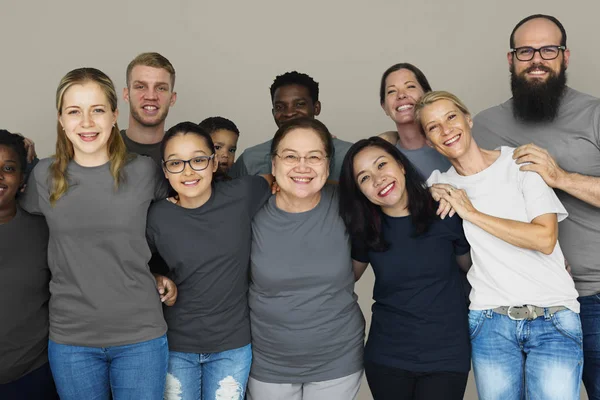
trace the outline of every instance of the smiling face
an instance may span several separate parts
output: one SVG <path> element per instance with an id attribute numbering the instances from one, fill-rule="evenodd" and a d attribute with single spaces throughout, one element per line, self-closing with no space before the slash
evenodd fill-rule
<path id="1" fill-rule="evenodd" d="M 177 94 L 173 92 L 171 75 L 168 71 L 162 68 L 157 68 L 141 65 L 137 65 L 132 69 L 129 81 L 129 87 L 124 89 L 123 96 L 125 100 L 130 106 L 130 115 L 132 119 L 144 127 L 154 127 L 164 123 L 169 111 L 169 108 L 175 104 Z"/>
<path id="2" fill-rule="evenodd" d="M 297 128 L 288 132 L 281 140 L 276 149 L 277 155 L 272 158 L 272 172 L 280 188 L 280 192 L 293 198 L 306 199 L 318 194 L 325 184 L 329 175 L 329 159 L 325 158 L 326 154 L 325 146 L 319 135 L 311 129 L 303 128 Z M 310 158 L 321 158 L 322 162 L 315 165 L 306 161 Z M 295 157 L 301 157 L 297 165 L 290 165 L 289 160 Z"/>
<path id="3" fill-rule="evenodd" d="M 353 162 L 354 178 L 360 190 L 370 202 L 381 207 L 382 211 L 387 214 L 397 216 L 408 215 L 408 198 L 405 183 L 405 170 L 394 157 L 381 148 L 376 146 L 369 146 L 360 151 L 354 158 Z"/>
<path id="4" fill-rule="evenodd" d="M 108 161 L 108 154 L 107 143 L 112 133 L 113 127 L 117 120 L 118 110 L 113 111 L 104 92 L 98 84 L 92 81 L 79 84 L 74 84 L 64 92 L 62 100 L 62 107 L 59 113 L 59 121 L 68 139 L 72 143 L 74 152 L 74 160 L 82 165 L 100 165 Z"/>
<path id="5" fill-rule="evenodd" d="M 224 129 L 220 129 L 211 133 L 211 137 L 213 141 L 216 158 L 218 159 L 219 165 L 219 169 L 226 174 L 227 174 L 230 169 L 233 165 L 235 157 L 239 135 L 232 131 Z"/>
<path id="6" fill-rule="evenodd" d="M 24 176 L 22 167 L 20 164 L 19 157 L 16 151 L 11 147 L 4 145 L 0 145 L 0 210 L 7 210 L 11 211 L 16 209 L 16 196 L 23 182 Z"/>
<path id="7" fill-rule="evenodd" d="M 166 177 L 173 188 L 178 193 L 181 206 L 188 208 L 195 208 L 203 204 L 210 198 L 211 192 L 211 184 L 214 172 L 218 169 L 218 162 L 213 160 L 207 162 L 205 158 L 210 156 L 214 153 L 204 138 L 194 133 L 189 133 L 185 134 L 181 133 L 170 138 L 165 147 L 164 156 L 164 162 L 174 162 L 175 166 L 180 165 L 185 160 L 190 160 L 190 162 L 186 163 L 182 172 L 178 173 L 169 172 L 165 166 L 163 169 Z M 206 168 L 200 171 L 195 170 L 191 168 L 190 163 L 197 165 L 207 164 Z"/>
<path id="8" fill-rule="evenodd" d="M 424 94 L 424 89 L 422 88 L 413 72 L 407 69 L 400 69 L 389 74 L 386 79 L 385 84 L 385 98 L 382 107 L 384 111 L 397 125 L 414 123 L 414 107 Z"/>
<path id="9" fill-rule="evenodd" d="M 535 53 L 533 59 L 529 61 L 519 61 L 513 53 L 507 53 L 508 60 L 511 72 L 524 79 L 531 84 L 545 83 L 548 79 L 553 78 L 559 75 L 562 69 L 566 69 L 569 61 L 570 51 L 567 49 L 563 51 L 559 51 L 558 57 L 552 60 L 545 60 L 541 57 L 539 52 Z M 562 35 L 560 29 L 550 20 L 543 18 L 536 18 L 525 23 L 516 30 L 514 36 L 514 48 L 527 47 L 540 48 L 544 46 L 561 46 Z"/>
<path id="10" fill-rule="evenodd" d="M 306 117 L 313 118 L 319 115 L 322 106 L 318 100 L 314 105 L 309 90 L 306 86 L 294 84 L 290 84 L 279 87 L 274 93 L 272 114 L 278 127 L 287 121 L 302 117 Z"/>
<path id="11" fill-rule="evenodd" d="M 420 118 L 423 129 L 427 138 L 438 152 L 451 160 L 459 157 L 465 154 L 475 143 L 472 139 L 471 130 L 473 123 L 470 115 L 464 113 L 451 101 L 445 99 L 441 99 L 424 106 L 420 114 Z"/>

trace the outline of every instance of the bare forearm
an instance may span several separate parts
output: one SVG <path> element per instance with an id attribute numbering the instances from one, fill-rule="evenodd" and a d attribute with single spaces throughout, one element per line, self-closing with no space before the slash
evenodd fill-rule
<path id="1" fill-rule="evenodd" d="M 353 271 L 355 279 L 355 281 L 358 281 L 364 273 L 368 265 L 368 263 L 361 262 L 353 259 L 352 262 Z"/>
<path id="2" fill-rule="evenodd" d="M 470 254 L 470 252 L 468 252 L 464 254 L 456 257 L 457 262 L 461 270 L 466 273 L 468 272 L 472 265 L 472 260 Z"/>
<path id="3" fill-rule="evenodd" d="M 538 251 L 547 254 L 551 254 L 555 247 L 557 241 L 558 223 L 555 214 L 548 214 L 538 217 L 533 222 L 529 223 L 495 217 L 479 212 L 477 212 L 470 216 L 467 220 L 496 237 L 508 243 L 518 247 Z M 551 226 L 535 223 L 540 217 L 549 222 L 553 217 L 554 223 L 550 222 Z"/>
<path id="4" fill-rule="evenodd" d="M 600 208 L 600 177 L 595 177 L 583 175 L 576 173 L 566 173 L 564 177 L 557 182 L 556 188 L 561 190 L 589 204 Z"/>

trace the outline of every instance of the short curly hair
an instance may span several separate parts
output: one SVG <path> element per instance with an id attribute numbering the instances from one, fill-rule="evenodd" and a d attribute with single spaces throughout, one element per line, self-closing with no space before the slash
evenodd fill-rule
<path id="1" fill-rule="evenodd" d="M 276 77 L 273 83 L 270 88 L 270 92 L 272 101 L 274 100 L 275 91 L 279 88 L 283 86 L 290 85 L 297 85 L 302 86 L 307 88 L 310 94 L 310 96 L 314 105 L 319 99 L 319 83 L 314 80 L 313 78 L 306 74 L 295 71 L 290 71 Z"/>
<path id="2" fill-rule="evenodd" d="M 211 134 L 219 130 L 227 130 L 233 132 L 239 136 L 240 132 L 234 122 L 226 118 L 219 116 L 209 117 L 200 122 L 198 125 L 205 130 L 210 134 Z"/>
<path id="3" fill-rule="evenodd" d="M 18 157 L 19 165 L 23 173 L 25 171 L 27 164 L 27 152 L 25 146 L 24 137 L 19 134 L 9 132 L 9 131 L 4 129 L 0 129 L 0 146 L 5 146 L 10 148 L 14 150 Z"/>

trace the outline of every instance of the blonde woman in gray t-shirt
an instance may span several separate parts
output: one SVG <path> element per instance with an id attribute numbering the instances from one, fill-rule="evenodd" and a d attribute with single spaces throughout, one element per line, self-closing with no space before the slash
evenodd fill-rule
<path id="1" fill-rule="evenodd" d="M 161 297 L 157 292 L 157 284 L 147 265 L 151 255 L 145 236 L 146 216 L 151 202 L 166 195 L 166 184 L 154 162 L 148 157 L 128 155 L 117 126 L 117 97 L 112 80 L 95 68 L 80 68 L 67 73 L 57 88 L 58 132 L 55 156 L 40 161 L 33 171 L 21 204 L 26 211 L 46 216 L 49 228 L 48 262 L 51 272 L 50 327 L 48 351 L 49 362 L 60 398 L 64 400 L 95 399 L 162 399 L 167 371 L 168 346 L 165 333 L 167 328 L 163 318 L 161 301 L 172 305 L 174 288 Z"/>
<path id="2" fill-rule="evenodd" d="M 334 155 L 331 135 L 325 126 L 317 120 L 303 118 L 291 121 L 281 126 L 275 135 L 271 148 L 272 170 L 280 189 L 256 215 L 252 226 L 251 277 L 249 299 L 253 354 L 253 362 L 248 385 L 248 399 L 253 400 L 289 399 L 294 400 L 342 400 L 355 399 L 359 389 L 363 366 L 364 320 L 354 293 L 354 277 L 350 253 L 350 240 L 338 210 L 338 188 L 327 184 L 329 165 Z"/>

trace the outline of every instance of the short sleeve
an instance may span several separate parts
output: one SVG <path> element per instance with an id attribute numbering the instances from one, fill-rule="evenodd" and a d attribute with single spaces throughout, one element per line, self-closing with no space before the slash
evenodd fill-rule
<path id="1" fill-rule="evenodd" d="M 228 175 L 232 178 L 238 178 L 240 177 L 249 175 L 244 161 L 244 154 L 243 152 L 233 165 L 231 169 L 229 170 Z"/>
<path id="2" fill-rule="evenodd" d="M 158 234 L 154 228 L 156 215 L 159 205 L 155 203 L 151 207 L 148 216 L 146 228 L 146 236 L 147 242 L 152 254 L 148 264 L 151 272 L 165 276 L 169 273 L 170 269 L 166 262 L 159 253 L 156 244 Z"/>
<path id="3" fill-rule="evenodd" d="M 527 218 L 529 222 L 541 215 L 552 213 L 557 214 L 559 222 L 565 219 L 568 215 L 566 210 L 556 195 L 553 189 L 548 186 L 539 174 L 529 171 L 519 171 L 519 174 L 522 174 L 521 180 L 521 189 L 525 202 Z"/>
<path id="4" fill-rule="evenodd" d="M 154 202 L 159 200 L 164 199 L 169 195 L 170 186 L 168 181 L 165 177 L 161 169 L 153 163 L 156 166 L 155 171 L 155 181 Z"/>
<path id="5" fill-rule="evenodd" d="M 455 238 L 453 242 L 454 249 L 457 256 L 464 255 L 470 251 L 470 246 L 466 238 L 463 227 L 463 220 L 456 213 L 453 217 L 447 218 L 449 226 L 455 235 Z"/>
<path id="6" fill-rule="evenodd" d="M 37 175 L 41 173 L 40 168 L 44 168 L 44 166 L 38 164 L 31 172 L 29 175 L 24 193 L 21 193 L 18 198 L 19 205 L 26 211 L 32 214 L 43 214 L 40 206 L 40 189 L 38 186 L 38 182 Z"/>
<path id="7" fill-rule="evenodd" d="M 157 252 L 156 245 L 156 234 L 153 228 L 152 217 L 152 209 L 149 213 L 146 228 L 146 238 L 150 249 L 152 253 L 156 253 Z"/>
<path id="8" fill-rule="evenodd" d="M 238 179 L 243 182 L 245 189 L 248 208 L 249 215 L 252 217 L 258 212 L 271 196 L 271 189 L 266 179 L 258 175 L 252 176 L 245 176 Z"/>
<path id="9" fill-rule="evenodd" d="M 361 262 L 368 263 L 370 262 L 369 253 L 366 244 L 357 238 L 353 238 L 351 242 L 351 259 Z"/>
<path id="10" fill-rule="evenodd" d="M 439 170 L 434 170 L 429 177 L 426 182 L 427 186 L 430 187 L 435 184 L 440 183 L 441 173 Z"/>
<path id="11" fill-rule="evenodd" d="M 594 133 L 593 131 L 596 146 L 600 149 L 600 104 L 597 104 L 594 111 L 593 116 L 593 127 Z"/>

